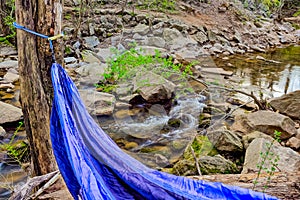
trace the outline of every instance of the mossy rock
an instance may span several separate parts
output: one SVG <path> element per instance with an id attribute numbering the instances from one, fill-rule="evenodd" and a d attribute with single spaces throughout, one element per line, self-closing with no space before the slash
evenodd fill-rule
<path id="1" fill-rule="evenodd" d="M 209 155 L 213 156 L 218 154 L 217 150 L 215 149 L 213 145 L 209 140 L 207 136 L 199 135 L 195 137 L 195 138 L 191 145 L 195 153 L 196 158 L 197 157 L 202 156 Z M 194 158 L 192 155 L 190 146 L 188 146 L 184 153 L 184 159 L 191 160 L 195 159 Z"/>

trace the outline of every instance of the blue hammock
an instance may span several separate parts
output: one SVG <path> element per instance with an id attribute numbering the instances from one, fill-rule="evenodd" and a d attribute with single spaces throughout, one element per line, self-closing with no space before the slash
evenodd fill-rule
<path id="1" fill-rule="evenodd" d="M 239 199 L 243 200 L 252 199 L 265 199 L 272 200 L 278 199 L 265 194 L 234 186 L 230 186 L 215 182 L 208 182 L 200 180 L 194 180 L 184 177 L 177 176 L 151 169 L 133 158 L 122 151 L 115 143 L 97 124 L 87 111 L 74 84 L 63 68 L 58 64 L 54 63 L 51 70 L 54 93 L 54 97 L 51 118 L 51 137 L 54 153 L 61 173 L 68 188 L 74 199 L 93 200 L 99 200 L 103 199 L 112 200 L 124 200 L 137 199 L 162 200 L 189 199 L 194 200 L 198 199 L 202 200 Z"/>

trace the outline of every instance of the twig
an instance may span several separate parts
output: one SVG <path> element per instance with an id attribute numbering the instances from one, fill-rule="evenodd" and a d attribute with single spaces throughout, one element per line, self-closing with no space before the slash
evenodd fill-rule
<path id="1" fill-rule="evenodd" d="M 192 146 L 190 146 L 192 154 L 195 160 L 197 170 L 199 175 L 202 176 L 202 175 L 199 165 L 198 160 L 195 154 L 194 150 Z"/>
<path id="2" fill-rule="evenodd" d="M 54 176 L 60 172 L 58 170 L 41 176 L 37 176 L 33 178 L 31 178 L 20 188 L 16 191 L 14 191 L 14 194 L 8 199 L 11 200 L 27 200 L 31 193 L 34 188 L 41 184 L 41 183 L 50 179 Z"/>
<path id="3" fill-rule="evenodd" d="M 30 198 L 34 199 L 36 198 L 48 188 L 57 181 L 60 176 L 60 172 L 59 172 L 49 180 L 44 186 L 40 188 L 37 192 L 30 196 Z"/>
<path id="4" fill-rule="evenodd" d="M 209 87 L 222 89 L 233 92 L 237 92 L 245 95 L 251 97 L 261 110 L 266 110 L 266 106 L 263 105 L 256 97 L 253 93 L 252 91 L 250 94 L 246 92 L 240 90 L 229 88 L 218 86 L 212 85 L 210 86 Z"/>

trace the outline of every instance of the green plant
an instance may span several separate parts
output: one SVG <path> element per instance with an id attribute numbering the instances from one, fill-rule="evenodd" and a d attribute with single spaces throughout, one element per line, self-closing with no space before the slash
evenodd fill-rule
<path id="1" fill-rule="evenodd" d="M 104 78 L 104 82 L 111 84 L 113 84 L 119 81 L 125 81 L 133 78 L 136 74 L 142 70 L 147 71 L 151 71 L 162 76 L 167 79 L 173 74 L 179 75 L 176 81 L 180 81 L 185 78 L 192 73 L 191 69 L 191 65 L 184 66 L 181 64 L 173 64 L 173 58 L 169 57 L 164 59 L 159 51 L 155 51 L 155 56 L 149 55 L 144 55 L 142 49 L 132 48 L 131 49 L 122 53 L 115 49 L 111 50 L 116 56 L 108 60 L 108 67 L 102 75 Z M 143 80 L 139 81 L 143 83 Z"/>
<path id="2" fill-rule="evenodd" d="M 165 12 L 175 11 L 176 9 L 176 1 L 174 0 L 143 0 L 138 6 L 138 8 L 143 9 L 153 10 Z"/>
<path id="3" fill-rule="evenodd" d="M 13 23 L 15 20 L 15 0 L 8 0 L 10 1 L 6 1 L 4 7 L 6 9 L 1 10 L 0 13 L 1 20 L 0 21 L 1 22 L 4 24 L 1 26 L 3 30 L 2 30 L 4 34 L 3 36 L 0 36 L 0 43 L 5 43 L 3 44 L 11 45 L 15 37 L 16 33 Z"/>
<path id="4" fill-rule="evenodd" d="M 26 160 L 27 160 L 29 153 L 29 148 L 27 143 L 23 141 L 15 141 L 15 138 L 18 133 L 23 127 L 24 123 L 23 122 L 19 122 L 19 124 L 15 131 L 14 131 L 13 135 L 8 144 L 4 144 L 0 145 L 0 149 L 3 151 L 7 151 L 7 154 L 11 157 L 17 162 L 21 165 L 22 162 Z"/>
<path id="5" fill-rule="evenodd" d="M 268 175 L 266 183 L 264 185 L 264 191 L 267 187 L 271 180 L 271 178 L 274 174 L 276 170 L 277 168 L 278 170 L 278 162 L 280 159 L 279 155 L 276 155 L 271 151 L 273 146 L 275 142 L 280 142 L 280 137 L 282 133 L 278 131 L 275 130 L 274 134 L 274 138 L 271 143 L 266 143 L 266 151 L 264 152 L 260 152 L 260 154 L 261 162 L 257 164 L 258 171 L 255 179 L 253 182 L 253 189 L 252 187 L 253 191 L 258 183 L 258 180 L 263 170 L 264 171 L 268 174 L 266 175 Z M 269 163 L 269 167 L 266 167 L 267 162 Z"/>

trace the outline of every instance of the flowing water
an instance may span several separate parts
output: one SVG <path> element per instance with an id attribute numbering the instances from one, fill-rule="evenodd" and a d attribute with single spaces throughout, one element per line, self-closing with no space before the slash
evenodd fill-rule
<path id="1" fill-rule="evenodd" d="M 98 118 L 98 121 L 107 133 L 111 135 L 120 146 L 126 147 L 126 143 L 135 143 L 128 150 L 135 152 L 151 152 L 152 156 L 145 158 L 151 160 L 153 158 L 157 160 L 158 158 L 164 160 L 160 157 L 156 157 L 155 153 L 158 153 L 170 160 L 176 160 L 181 156 L 185 146 L 186 146 L 197 132 L 198 120 L 199 115 L 202 111 L 204 106 L 205 96 L 197 95 L 178 98 L 172 105 L 171 109 L 166 111 L 162 105 L 154 105 L 149 108 L 142 108 L 144 115 L 137 117 L 133 116 L 121 119 L 115 118 Z M 268 97 L 276 97 L 300 89 L 300 46 L 291 46 L 289 47 L 276 49 L 264 54 L 251 54 L 230 56 L 225 59 L 215 59 L 216 66 L 232 71 L 241 78 L 239 82 L 240 87 L 260 88 L 266 91 Z M 9 187 L 13 186 L 12 184 L 25 182 L 26 174 L 17 166 L 12 166 L 0 161 L 0 170 L 1 174 L 0 183 L 7 182 L 8 184 L 0 186 L 0 199 L 6 199 L 10 192 Z M 170 162 L 162 162 L 161 167 L 167 166 Z M 152 166 L 150 162 L 148 166 Z"/>

